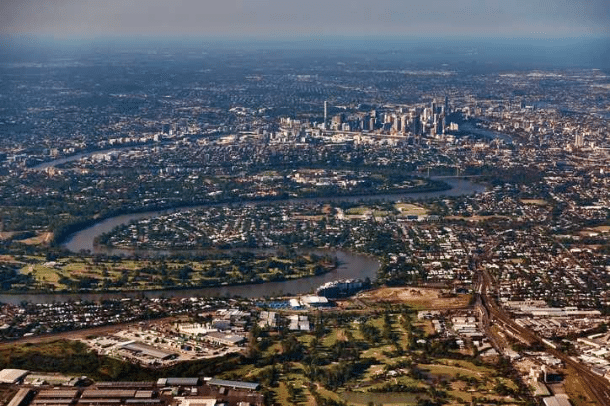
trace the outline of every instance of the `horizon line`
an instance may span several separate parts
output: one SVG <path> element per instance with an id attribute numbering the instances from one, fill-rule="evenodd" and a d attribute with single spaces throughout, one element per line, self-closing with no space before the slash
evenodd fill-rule
<path id="1" fill-rule="evenodd" d="M 279 36 L 263 34 L 253 35 L 207 34 L 153 34 L 149 33 L 123 34 L 61 35 L 47 33 L 22 33 L 0 32 L 0 38 L 64 42 L 128 41 L 177 41 L 181 40 L 192 41 L 246 42 L 267 42 L 272 43 L 285 42 L 289 43 L 315 41 L 364 41 L 381 40 L 397 42 L 408 41 L 435 40 L 450 41 L 477 41 L 482 42 L 499 41 L 566 41 L 595 40 L 610 40 L 610 35 L 578 34 L 554 35 L 542 34 L 488 35 L 484 36 L 469 34 L 456 35 L 452 34 L 427 35 L 417 34 L 399 34 L 383 33 L 366 35 L 360 34 L 324 34 L 292 35 Z"/>

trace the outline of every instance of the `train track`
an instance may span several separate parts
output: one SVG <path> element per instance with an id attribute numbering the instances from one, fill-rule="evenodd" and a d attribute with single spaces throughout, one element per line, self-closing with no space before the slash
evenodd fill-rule
<path id="1" fill-rule="evenodd" d="M 538 342 L 545 346 L 548 353 L 561 360 L 576 371 L 581 379 L 584 389 L 592 399 L 602 406 L 610 406 L 610 381 L 594 373 L 587 367 L 568 355 L 558 350 L 551 344 L 542 340 L 539 336 L 532 331 L 524 328 L 515 323 L 509 315 L 495 303 L 494 299 L 489 295 L 488 290 L 489 286 L 492 286 L 492 278 L 486 270 L 480 270 L 479 287 L 477 290 L 477 305 L 485 309 L 480 311 L 485 313 L 484 324 L 485 331 L 489 332 L 489 327 L 492 321 L 501 325 L 520 341 L 531 344 Z"/>

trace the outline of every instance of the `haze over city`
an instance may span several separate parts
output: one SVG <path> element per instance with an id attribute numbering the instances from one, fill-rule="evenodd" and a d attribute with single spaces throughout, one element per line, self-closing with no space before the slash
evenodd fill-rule
<path id="1" fill-rule="evenodd" d="M 465 36 L 470 37 L 551 38 L 606 37 L 609 33 L 610 21 L 609 8 L 606 1 L 528 0 L 505 1 L 495 0 L 420 1 L 412 0 L 329 0 L 292 1 L 288 0 L 232 0 L 228 1 L 192 0 L 171 1 L 161 0 L 109 0 L 105 1 L 79 0 L 28 1 L 4 0 L 0 6 L 0 32 L 7 34 L 39 34 L 61 38 L 135 35 L 152 36 L 217 36 L 236 37 L 293 38 L 328 36 L 362 36 L 367 35 L 425 37 Z"/>

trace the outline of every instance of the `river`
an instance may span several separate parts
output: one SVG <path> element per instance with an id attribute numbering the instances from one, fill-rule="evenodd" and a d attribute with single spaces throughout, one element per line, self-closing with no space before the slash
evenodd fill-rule
<path id="1" fill-rule="evenodd" d="M 358 278 L 374 280 L 380 265 L 379 261 L 372 257 L 343 250 L 326 250 L 312 250 L 320 254 L 331 254 L 339 260 L 339 267 L 325 274 L 311 277 L 285 281 L 191 289 L 175 289 L 156 291 L 85 293 L 29 294 L 0 294 L 0 302 L 18 304 L 23 301 L 35 303 L 50 303 L 71 300 L 87 300 L 96 301 L 129 297 L 191 297 L 195 296 L 212 297 L 230 297 L 237 296 L 247 298 L 293 294 L 302 294 L 311 292 L 317 287 L 326 282 L 341 279 Z M 136 220 L 155 217 L 169 212 L 193 210 L 213 206 L 210 204 L 160 211 L 154 211 L 121 215 L 103 220 L 68 237 L 62 245 L 70 251 L 76 253 L 84 251 L 114 255 L 135 255 L 146 256 L 159 255 L 159 252 L 118 249 L 98 246 L 93 242 L 98 235 L 110 231 L 118 226 Z M 290 199 L 270 202 L 254 201 L 235 203 L 230 205 L 276 205 L 293 203 L 354 201 L 397 200 L 417 200 L 450 196 L 469 195 L 485 191 L 485 186 L 460 178 L 442 179 L 452 188 L 448 190 L 428 192 L 356 196 L 308 198 Z M 74 156 L 66 159 L 66 161 L 79 158 Z M 54 166 L 47 162 L 47 166 Z"/>
<path id="2" fill-rule="evenodd" d="M 129 297 L 136 298 L 145 297 L 149 298 L 168 297 L 232 297 L 237 296 L 245 298 L 258 298 L 268 296 L 309 293 L 325 282 L 341 279 L 358 278 L 368 278 L 374 280 L 381 263 L 375 258 L 342 250 L 312 250 L 311 252 L 322 254 L 331 254 L 339 260 L 339 267 L 325 274 L 306 278 L 285 281 L 213 287 L 207 288 L 179 289 L 148 291 L 122 292 L 86 293 L 29 294 L 0 294 L 0 303 L 20 304 L 24 300 L 33 303 L 48 303 L 83 300 L 98 301 L 106 299 L 117 299 Z"/>
<path id="3" fill-rule="evenodd" d="M 174 289 L 158 291 L 83 293 L 33 294 L 0 294 L 0 302 L 18 304 L 23 301 L 35 303 L 49 303 L 70 300 L 90 300 L 95 301 L 128 297 L 191 297 L 195 296 L 222 297 L 238 296 L 248 298 L 294 294 L 302 294 L 311 292 L 317 287 L 326 282 L 341 279 L 358 278 L 374 280 L 380 265 L 379 261 L 372 257 L 343 250 L 312 250 L 319 254 L 331 254 L 339 260 L 339 267 L 325 274 L 311 277 L 285 281 L 191 289 Z M 70 236 L 64 243 L 64 248 L 76 253 L 86 249 L 94 253 L 101 253 L 123 255 L 151 255 L 150 251 L 134 251 L 99 247 L 94 244 L 95 237 L 105 232 L 111 231 L 114 227 L 135 220 L 154 217 L 172 210 L 128 214 L 114 217 L 99 222 Z M 331 201 L 359 201 L 436 198 L 446 196 L 468 195 L 485 191 L 485 186 L 463 179 L 455 178 L 453 179 L 443 179 L 453 188 L 444 191 L 416 193 L 390 194 L 328 198 L 293 199 L 284 201 L 264 202 L 244 202 L 238 204 L 278 204 Z M 208 207 L 208 205 L 177 209 L 175 210 L 185 211 Z"/>
<path id="4" fill-rule="evenodd" d="M 39 170 L 43 171 L 49 168 L 53 168 L 59 165 L 66 163 L 75 161 L 85 157 L 90 157 L 97 154 L 106 154 L 128 149 L 136 147 L 130 146 L 128 147 L 116 148 L 82 152 L 72 155 L 50 161 L 39 163 L 29 168 L 35 170 Z"/>
<path id="5" fill-rule="evenodd" d="M 377 200 L 392 201 L 402 199 L 415 199 L 419 200 L 447 196 L 471 195 L 485 191 L 485 186 L 460 178 L 442 179 L 452 188 L 448 190 L 413 193 L 389 194 L 380 194 L 364 196 L 325 197 L 307 198 L 300 198 L 270 201 L 248 201 L 237 203 L 210 204 L 159 211 L 155 211 L 127 214 L 109 218 L 101 221 L 68 237 L 62 245 L 71 252 L 78 253 L 82 251 L 88 251 L 92 253 L 103 253 L 111 255 L 127 255 L 132 254 L 149 255 L 149 251 L 137 251 L 97 246 L 93 243 L 97 236 L 111 231 L 116 227 L 133 221 L 156 217 L 163 214 L 180 211 L 181 212 L 222 205 L 277 205 L 291 203 L 297 204 L 310 202 L 315 203 L 323 202 L 360 201 L 373 201 Z"/>

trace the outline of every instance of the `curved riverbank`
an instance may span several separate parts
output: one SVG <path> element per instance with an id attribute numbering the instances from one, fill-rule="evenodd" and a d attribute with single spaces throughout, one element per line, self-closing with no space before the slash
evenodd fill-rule
<path id="1" fill-rule="evenodd" d="M 226 200 L 214 201 L 207 203 L 181 203 L 154 208 L 142 208 L 124 212 L 123 211 L 100 214 L 98 218 L 89 218 L 79 222 L 58 227 L 54 232 L 53 245 L 62 245 L 70 251 L 77 253 L 84 251 L 92 253 L 107 253 L 107 251 L 96 252 L 95 242 L 83 247 L 75 247 L 70 244 L 70 240 L 82 231 L 96 226 L 109 220 L 118 219 L 118 225 L 123 224 L 121 220 L 127 216 L 132 216 L 133 221 L 171 213 L 189 211 L 204 208 L 229 206 L 230 207 L 283 204 L 291 203 L 320 202 L 387 200 L 408 196 L 429 197 L 433 195 L 445 195 L 445 192 L 450 192 L 453 188 L 447 181 L 435 177 L 435 184 L 428 187 L 416 188 L 401 192 L 393 192 L 381 194 L 362 194 L 319 196 L 289 197 L 267 197 L 252 199 L 241 199 L 237 198 Z M 118 255 L 128 255 L 127 251 L 121 250 Z"/>
<path id="2" fill-rule="evenodd" d="M 151 254 L 151 250 L 127 250 L 115 248 L 102 247 L 95 244 L 95 238 L 100 235 L 111 231 L 116 227 L 130 222 L 153 217 L 173 212 L 181 212 L 216 206 L 269 205 L 274 205 L 294 203 L 347 202 L 386 200 L 397 200 L 401 199 L 418 200 L 443 197 L 469 195 L 485 191 L 485 186 L 460 178 L 443 180 L 452 187 L 447 190 L 429 192 L 389 194 L 381 194 L 357 196 L 299 198 L 268 201 L 246 201 L 231 203 L 215 203 L 164 210 L 159 210 L 127 214 L 112 217 L 99 221 L 68 236 L 61 244 L 65 248 L 74 253 L 85 252 L 113 255 L 131 255 L 146 256 Z"/>
<path id="3" fill-rule="evenodd" d="M 183 297 L 203 296 L 208 297 L 242 297 L 246 298 L 269 297 L 292 294 L 303 294 L 311 292 L 323 283 L 340 279 L 367 278 L 374 280 L 381 265 L 377 258 L 342 250 L 321 249 L 309 251 L 321 254 L 330 254 L 336 258 L 339 264 L 337 268 L 321 275 L 284 281 L 203 288 L 195 288 L 146 291 L 91 293 L 68 293 L 38 294 L 28 293 L 0 294 L 0 302 L 18 304 L 23 301 L 38 303 L 64 302 L 70 300 L 83 300 L 98 301 L 106 299 L 134 298 Z M 62 246 L 72 252 L 90 251 L 92 253 L 105 253 L 111 255 L 136 255 L 140 256 L 159 255 L 160 251 L 121 250 L 96 246 L 94 242 L 98 235 L 110 231 L 117 226 L 135 220 L 152 217 L 165 213 L 176 211 L 185 211 L 212 206 L 209 204 L 177 209 L 126 214 L 105 219 L 72 234 L 63 242 Z M 225 204 L 227 205 L 248 205 L 302 203 L 307 202 L 321 202 L 397 200 L 419 200 L 452 196 L 469 195 L 485 191 L 485 186 L 460 178 L 444 179 L 452 188 L 448 190 L 431 192 L 392 194 L 381 194 L 365 196 L 349 196 L 330 198 L 309 198 L 268 201 L 254 201 Z"/>
<path id="4" fill-rule="evenodd" d="M 357 278 L 375 280 L 377 272 L 381 265 L 377 259 L 363 254 L 358 254 L 343 250 L 320 249 L 309 251 L 320 255 L 329 254 L 335 257 L 339 264 L 336 268 L 324 274 L 303 278 L 282 281 L 201 288 L 110 292 L 90 293 L 49 293 L 45 294 L 27 293 L 8 293 L 0 294 L 0 303 L 18 304 L 24 301 L 35 303 L 48 303 L 85 300 L 90 301 L 100 301 L 110 299 L 133 298 L 163 298 L 172 297 L 183 298 L 200 296 L 205 297 L 235 297 L 252 298 L 269 297 L 310 293 L 324 283 L 335 280 Z"/>

